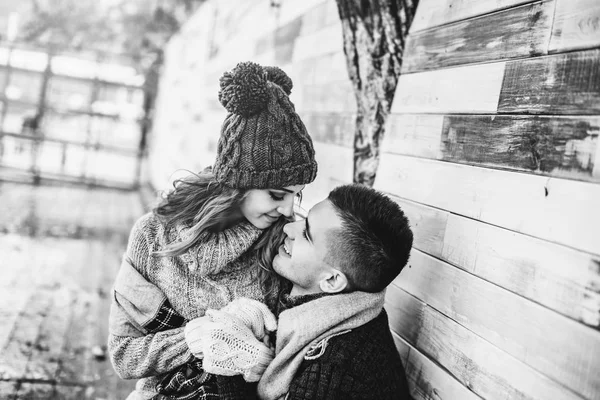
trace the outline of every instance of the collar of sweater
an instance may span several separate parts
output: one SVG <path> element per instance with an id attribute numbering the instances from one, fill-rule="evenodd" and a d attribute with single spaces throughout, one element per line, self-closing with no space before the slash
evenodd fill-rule
<path id="1" fill-rule="evenodd" d="M 354 292 L 320 297 L 280 312 L 279 317 L 276 344 L 276 356 L 266 370 L 259 383 L 258 391 L 260 399 L 276 399 L 285 396 L 294 377 L 307 352 L 312 345 L 329 336 L 364 325 L 378 316 L 383 308 L 385 291 L 376 293 Z"/>
<path id="2" fill-rule="evenodd" d="M 199 243 L 191 248 L 185 253 L 178 257 L 185 262 L 191 272 L 195 272 L 205 275 L 211 275 L 226 271 L 227 265 L 238 258 L 250 248 L 258 238 L 262 231 L 248 222 L 243 222 L 217 233 L 211 233 L 207 232 L 203 234 Z M 176 229 L 171 240 L 175 240 L 182 241 L 190 235 L 190 227 L 180 227 Z"/>
<path id="3" fill-rule="evenodd" d="M 282 294 L 279 299 L 279 303 L 278 312 L 280 313 L 288 309 L 301 305 L 310 301 L 315 300 L 322 297 L 331 295 L 333 294 L 327 293 L 321 292 L 321 293 L 293 296 L 287 293 Z"/>

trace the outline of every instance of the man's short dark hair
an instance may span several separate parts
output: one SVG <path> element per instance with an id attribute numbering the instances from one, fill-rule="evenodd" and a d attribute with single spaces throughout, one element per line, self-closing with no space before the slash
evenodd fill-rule
<path id="1" fill-rule="evenodd" d="M 380 192 L 359 184 L 339 186 L 331 191 L 328 198 L 342 222 L 342 228 L 332 233 L 328 245 L 328 261 L 346 274 L 350 284 L 350 290 L 373 292 L 381 291 L 391 283 L 407 263 L 414 238 L 408 220 L 398 204 Z"/>

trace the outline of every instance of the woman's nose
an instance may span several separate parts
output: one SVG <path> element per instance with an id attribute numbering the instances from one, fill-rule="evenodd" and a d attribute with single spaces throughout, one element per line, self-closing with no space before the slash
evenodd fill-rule
<path id="1" fill-rule="evenodd" d="M 294 200 L 293 196 L 288 196 L 291 198 L 283 200 L 285 203 L 281 205 L 277 208 L 277 211 L 281 214 L 287 217 L 291 217 L 293 213 L 293 202 Z"/>

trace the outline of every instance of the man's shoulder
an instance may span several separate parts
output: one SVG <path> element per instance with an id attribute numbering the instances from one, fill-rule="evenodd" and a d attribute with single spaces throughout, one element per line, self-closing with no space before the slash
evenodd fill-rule
<path id="1" fill-rule="evenodd" d="M 362 364 L 366 363 L 376 365 L 387 360 L 393 363 L 398 363 L 400 358 L 389 329 L 387 313 L 383 310 L 376 318 L 354 329 L 338 333 L 325 338 L 313 345 L 305 357 L 305 361 L 318 360 L 322 363 L 335 363 L 347 369 L 352 369 L 357 364 Z"/>
<path id="2" fill-rule="evenodd" d="M 353 330 L 332 335 L 315 344 L 305 356 L 295 380 L 296 387 L 318 387 L 314 381 L 327 381 L 327 392 L 343 395 L 347 398 L 409 399 L 404 368 L 390 332 L 386 312 L 382 311 L 376 318 Z"/>

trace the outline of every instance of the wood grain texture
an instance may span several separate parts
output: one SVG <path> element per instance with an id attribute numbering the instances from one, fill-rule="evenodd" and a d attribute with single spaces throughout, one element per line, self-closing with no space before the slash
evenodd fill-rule
<path id="1" fill-rule="evenodd" d="M 600 359 L 596 356 L 600 350 L 600 333 L 534 303 L 416 250 L 411 255 L 411 268 L 405 268 L 395 283 L 399 287 L 495 346 L 555 381 L 566 386 L 583 397 L 596 400 L 600 398 Z"/>
<path id="2" fill-rule="evenodd" d="M 600 238 L 592 232 L 600 225 L 600 185 L 563 179 L 553 178 L 488 169 L 384 153 L 381 157 L 375 188 L 391 193 L 403 198 L 519 232 L 596 254 L 600 254 Z"/>
<path id="3" fill-rule="evenodd" d="M 546 176 L 561 177 L 596 182 L 600 181 L 600 117 L 525 116 L 521 115 L 428 115 L 394 114 L 388 118 L 386 135 L 381 150 L 397 154 L 401 154 L 466 164 L 529 172 Z"/>
<path id="4" fill-rule="evenodd" d="M 579 400 L 581 397 L 498 348 L 451 319 L 392 284 L 386 292 L 386 308 L 390 316 L 390 325 L 393 331 L 427 357 L 439 364 L 468 389 L 483 398 L 490 399 L 502 397 L 517 400 L 544 400 L 548 399 Z"/>
<path id="5" fill-rule="evenodd" d="M 315 85 L 304 85 L 295 89 L 293 102 L 297 105 L 297 112 L 346 113 L 356 113 L 356 103 L 353 88 L 349 81 L 344 82 L 340 82 Z"/>
<path id="6" fill-rule="evenodd" d="M 296 84 L 323 84 L 335 82 L 347 82 L 349 79 L 345 55 L 341 48 L 339 51 L 308 59 L 299 61 L 289 65 L 289 67 L 284 69 Z"/>
<path id="7" fill-rule="evenodd" d="M 401 207 L 409 219 L 414 238 L 413 247 L 425 253 L 450 263 L 481 278 L 600 331 L 600 256 L 595 256 L 487 224 L 395 197 L 392 197 Z"/>
<path id="8" fill-rule="evenodd" d="M 411 396 L 416 400 L 447 399 L 476 400 L 482 399 L 464 386 L 447 372 L 417 350 L 403 339 L 396 335 L 393 335 L 401 356 L 404 355 L 403 362 L 410 391 Z"/>
<path id="9" fill-rule="evenodd" d="M 300 115 L 313 141 L 338 145 L 344 147 L 353 148 L 356 115 L 349 113 L 322 113 L 312 112 L 310 113 L 301 113 Z"/>
<path id="10" fill-rule="evenodd" d="M 498 108 L 498 112 L 507 113 L 579 114 L 600 114 L 600 49 L 596 49 L 507 62 Z"/>
<path id="11" fill-rule="evenodd" d="M 415 17 L 410 30 L 411 34 L 422 30 L 490 13 L 522 4 L 532 2 L 532 0 L 420 0 Z"/>
<path id="12" fill-rule="evenodd" d="M 307 211 L 315 204 L 326 198 L 331 190 L 336 186 L 347 183 L 352 183 L 353 163 L 353 149 L 336 145 L 314 141 L 315 157 L 319 167 L 319 172 L 315 180 L 303 190 L 303 194 L 302 207 Z"/>
<path id="13" fill-rule="evenodd" d="M 505 62 L 467 66 L 409 74 L 400 75 L 391 110 L 392 113 L 457 113 L 461 112 L 478 113 L 496 113 L 500 92 L 504 75 Z"/>
<path id="14" fill-rule="evenodd" d="M 569 50 L 590 48 L 600 46 L 600 3 L 596 0 L 556 0 L 556 8 L 550 44 L 550 52 L 561 52 Z"/>
<path id="15" fill-rule="evenodd" d="M 408 73 L 429 70 L 458 65 L 533 56 L 547 53 L 554 8 L 553 0 L 540 3 L 534 3 L 444 26 L 439 28 L 411 34 L 408 38 L 403 59 L 402 73 Z"/>
<path id="16" fill-rule="evenodd" d="M 331 53 L 339 52 L 342 48 L 342 27 L 340 22 L 333 24 L 310 34 L 300 36 L 296 41 L 296 45 L 293 56 L 292 61 L 295 62 L 309 58 L 325 55 Z"/>

